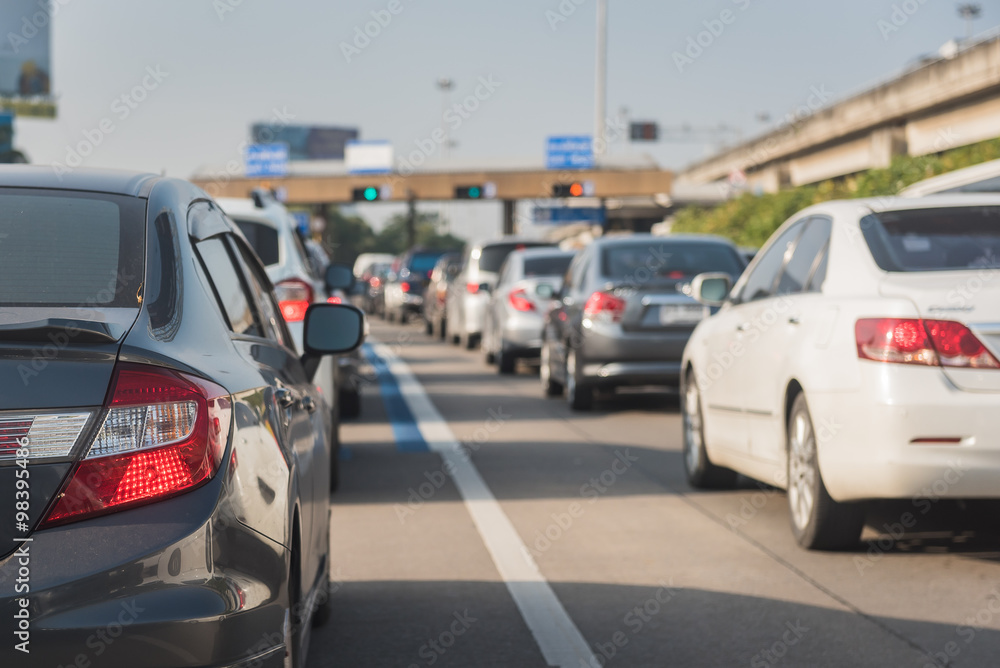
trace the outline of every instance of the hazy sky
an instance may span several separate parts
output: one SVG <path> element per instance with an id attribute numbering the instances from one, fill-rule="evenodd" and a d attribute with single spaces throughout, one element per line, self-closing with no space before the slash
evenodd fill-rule
<path id="1" fill-rule="evenodd" d="M 493 161 L 541 163 L 547 135 L 592 132 L 596 0 L 354 0 L 350 2 L 249 0 L 58 0 L 61 7 L 53 22 L 53 87 L 60 101 L 57 121 L 18 119 L 14 142 L 36 163 L 64 162 L 72 149 L 109 119 L 114 127 L 84 161 L 86 165 L 143 169 L 187 177 L 200 167 L 240 158 L 237 148 L 252 122 L 273 118 L 276 109 L 302 123 L 358 126 L 364 139 L 391 139 L 399 157 L 441 125 L 442 97 L 434 84 L 439 76 L 455 79 L 454 103 L 474 94 L 482 78 L 494 81 L 493 89 L 454 133 L 454 159 L 486 165 Z M 655 120 L 664 126 L 735 126 L 749 136 L 767 128 L 755 116 L 766 111 L 775 119 L 807 102 L 815 89 L 838 98 L 892 74 L 966 30 L 952 0 L 840 0 L 834 3 L 797 0 L 609 0 L 608 113 L 627 107 L 633 118 Z M 614 146 L 611 153 L 647 152 L 665 167 L 679 168 L 708 154 L 711 146 L 665 143 L 635 147 Z M 985 0 L 977 32 L 1000 23 L 1000 0 Z M 121 97 L 145 81 L 148 91 L 124 119 Z M 380 16 L 385 25 L 368 43 L 354 41 L 358 31 Z M 679 67 L 676 56 L 698 39 L 705 45 Z M 359 49 L 345 56 L 345 43 Z"/>

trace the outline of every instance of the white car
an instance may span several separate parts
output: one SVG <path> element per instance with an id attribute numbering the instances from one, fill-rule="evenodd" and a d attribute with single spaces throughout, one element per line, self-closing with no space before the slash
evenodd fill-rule
<path id="1" fill-rule="evenodd" d="M 912 499 L 912 520 L 939 498 L 1000 498 L 1000 196 L 966 194 L 828 202 L 803 210 L 779 228 L 730 291 L 728 276 L 703 274 L 692 281 L 691 292 L 705 303 L 722 308 L 695 329 L 683 356 L 684 463 L 689 482 L 699 488 L 732 486 L 737 472 L 787 491 L 793 534 L 802 546 L 813 549 L 838 549 L 857 545 L 864 525 L 867 499 Z"/>

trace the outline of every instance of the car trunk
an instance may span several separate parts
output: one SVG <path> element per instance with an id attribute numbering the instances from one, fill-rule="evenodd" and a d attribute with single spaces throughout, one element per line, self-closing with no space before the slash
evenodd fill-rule
<path id="1" fill-rule="evenodd" d="M 703 319 L 709 315 L 709 309 L 692 298 L 679 291 L 687 283 L 679 281 L 649 283 L 635 287 L 625 285 L 617 287 L 610 293 L 626 301 L 626 307 L 621 320 L 622 329 L 626 331 L 647 332 L 679 330 L 692 330 Z"/>
<path id="2" fill-rule="evenodd" d="M 885 297 L 907 299 L 914 304 L 920 316 L 925 319 L 956 321 L 966 325 L 995 356 L 1000 360 L 1000 281 L 996 270 L 976 270 L 937 272 L 890 273 L 881 283 L 880 292 Z M 942 371 L 952 383 L 962 390 L 985 392 L 1000 392 L 1000 369 L 975 369 L 946 367 Z"/>
<path id="3" fill-rule="evenodd" d="M 15 319 L 11 314 L 0 324 L 0 377 L 5 381 L 0 396 L 0 500 L 0 560 L 18 548 L 18 539 L 30 537 L 59 491 L 96 427 L 108 391 L 121 342 L 138 313 L 138 309 L 107 309 L 104 323 L 84 319 L 84 312 L 73 309 L 20 308 Z M 19 490 L 18 480 L 29 482 L 28 490 Z M 27 458 L 17 451 L 27 442 Z M 85 317 L 94 318 L 94 311 L 87 311 Z M 18 505 L 18 501 L 27 501 L 27 508 Z"/>

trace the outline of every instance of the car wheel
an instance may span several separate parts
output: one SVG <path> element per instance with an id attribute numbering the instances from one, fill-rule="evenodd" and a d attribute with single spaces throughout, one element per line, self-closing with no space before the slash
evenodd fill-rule
<path id="1" fill-rule="evenodd" d="M 818 462 L 816 437 L 804 394 L 800 393 L 795 399 L 789 416 L 787 428 L 788 460 L 787 468 L 788 482 L 787 493 L 793 534 L 800 545 L 807 549 L 830 550 L 841 550 L 857 546 L 864 526 L 866 506 L 862 503 L 839 503 L 830 497 L 823 481 Z"/>
<path id="2" fill-rule="evenodd" d="M 407 324 L 409 318 L 409 314 L 405 308 L 401 308 L 399 314 L 399 320 L 400 324 Z"/>
<path id="3" fill-rule="evenodd" d="M 575 350 L 567 346 L 565 379 L 566 383 L 567 400 L 572 410 L 586 411 L 591 409 L 593 401 L 593 388 L 583 383 L 580 377 L 577 355 Z"/>
<path id="4" fill-rule="evenodd" d="M 738 474 L 732 470 L 712 464 L 707 454 L 704 440 L 703 417 L 700 399 L 700 393 L 693 370 L 687 376 L 682 402 L 683 449 L 686 478 L 693 487 L 703 489 L 730 489 L 736 486 Z"/>
<path id="5" fill-rule="evenodd" d="M 551 354 L 548 346 L 543 343 L 540 355 L 540 365 L 539 374 L 544 394 L 549 397 L 562 395 L 564 389 L 562 384 L 552 378 L 551 367 Z"/>
<path id="6" fill-rule="evenodd" d="M 439 322 L 439 337 L 442 341 L 446 340 L 447 336 L 447 321 L 443 316 Z"/>
<path id="7" fill-rule="evenodd" d="M 504 341 L 500 340 L 498 347 L 496 359 L 499 373 L 506 375 L 513 374 L 515 371 L 516 358 L 511 352 L 507 351 Z"/>
<path id="8" fill-rule="evenodd" d="M 338 392 L 338 396 L 339 408 L 341 417 L 346 418 L 355 418 L 359 416 L 361 412 L 361 403 L 360 392 L 355 389 L 345 389 Z"/>
<path id="9" fill-rule="evenodd" d="M 463 347 L 467 350 L 474 350 L 479 343 L 480 338 L 478 334 L 466 333 L 463 338 Z"/>
<path id="10" fill-rule="evenodd" d="M 433 337 L 434 335 L 434 327 L 432 321 L 429 319 L 425 319 L 425 331 L 426 335 Z"/>

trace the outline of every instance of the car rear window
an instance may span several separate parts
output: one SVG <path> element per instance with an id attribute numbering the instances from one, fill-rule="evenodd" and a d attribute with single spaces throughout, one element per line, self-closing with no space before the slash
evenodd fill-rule
<path id="1" fill-rule="evenodd" d="M 441 253 L 416 253 L 411 258 L 408 264 L 408 269 L 414 273 L 422 273 L 426 274 L 432 271 L 439 258 L 441 257 Z"/>
<path id="2" fill-rule="evenodd" d="M 884 212 L 867 216 L 861 222 L 862 232 L 876 262 L 881 269 L 892 272 L 908 272 L 962 270 L 1000 267 L 1000 207 L 955 207 Z"/>
<path id="3" fill-rule="evenodd" d="M 7 306 L 138 307 L 143 274 L 145 251 L 144 243 L 145 201 L 136 198 L 73 192 L 0 190 L 0 304 Z"/>
<path id="4" fill-rule="evenodd" d="M 233 219 L 265 266 L 271 266 L 279 263 L 279 248 L 278 233 L 276 229 L 268 225 L 254 221 L 238 219 Z"/>
<path id="5" fill-rule="evenodd" d="M 601 255 L 601 276 L 616 280 L 632 280 L 643 281 L 653 278 L 676 279 L 687 279 L 706 272 L 722 272 L 737 278 L 742 272 L 743 264 L 737 253 L 725 243 L 695 242 L 673 243 L 662 241 L 652 241 L 633 244 L 615 244 L 604 248 Z"/>
<path id="6" fill-rule="evenodd" d="M 479 268 L 481 271 L 494 272 L 498 272 L 504 261 L 513 250 L 522 250 L 526 248 L 545 246 L 551 246 L 551 244 L 538 242 L 534 243 L 518 242 L 520 243 L 506 243 L 492 244 L 487 246 L 482 249 L 479 260 Z"/>
<path id="7" fill-rule="evenodd" d="M 573 255 L 562 255 L 558 256 L 531 258 L 524 260 L 524 275 L 527 277 L 544 276 L 562 276 L 566 271 L 573 258 Z"/>

